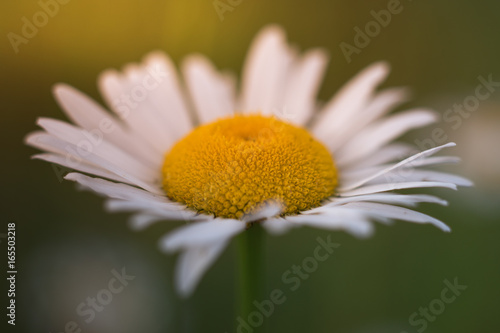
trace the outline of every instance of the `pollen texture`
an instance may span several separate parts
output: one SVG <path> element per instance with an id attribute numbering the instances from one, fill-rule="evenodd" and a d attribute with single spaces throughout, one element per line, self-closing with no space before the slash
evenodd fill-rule
<path id="1" fill-rule="evenodd" d="M 180 202 L 201 213 L 227 218 L 240 218 L 266 200 L 280 200 L 284 205 L 283 215 L 292 215 L 319 205 L 322 200 L 333 194 L 337 183 L 337 173 L 332 156 L 323 145 L 312 137 L 306 130 L 284 122 L 272 117 L 257 115 L 237 115 L 232 117 L 219 120 L 199 127 L 175 144 L 171 151 L 167 153 L 163 167 L 163 185 L 168 196 L 175 201 Z"/>

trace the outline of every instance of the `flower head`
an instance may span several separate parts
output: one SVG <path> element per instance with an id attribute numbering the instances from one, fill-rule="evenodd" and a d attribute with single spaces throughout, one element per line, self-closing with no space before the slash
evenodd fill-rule
<path id="1" fill-rule="evenodd" d="M 197 128 L 175 145 L 167 155 L 163 168 L 165 191 L 172 200 L 184 203 L 191 209 L 217 217 L 232 218 L 239 218 L 257 209 L 259 204 L 272 200 L 280 200 L 283 204 L 283 214 L 292 215 L 319 205 L 325 199 L 334 194 L 334 190 L 337 183 L 336 170 L 331 156 L 327 149 L 304 129 L 278 120 L 273 117 L 235 115 Z"/>
<path id="2" fill-rule="evenodd" d="M 389 75 L 386 63 L 377 63 L 362 71 L 322 107 L 315 98 L 328 58 L 322 50 L 313 50 L 300 55 L 286 43 L 284 32 L 279 27 L 271 26 L 262 30 L 253 43 L 244 67 L 241 88 L 238 94 L 233 76 L 219 72 L 205 57 L 189 56 L 182 65 L 182 83 L 170 59 L 160 52 L 147 55 L 142 64 L 127 66 L 123 72 L 107 71 L 100 76 L 99 87 L 113 115 L 88 97 L 66 85 L 58 84 L 54 90 L 57 101 L 75 125 L 52 119 L 40 118 L 37 123 L 45 130 L 32 133 L 26 139 L 27 143 L 47 152 L 33 157 L 77 170 L 64 177 L 109 198 L 106 203 L 108 210 L 133 212 L 132 226 L 139 229 L 161 220 L 185 221 L 190 223 L 162 238 L 160 246 L 167 251 L 180 251 L 176 279 L 178 290 L 185 295 L 191 293 L 205 271 L 224 249 L 232 237 L 242 232 L 253 223 L 259 223 L 271 233 L 283 233 L 291 228 L 305 225 L 346 231 L 358 237 L 367 237 L 373 233 L 373 220 L 384 222 L 394 219 L 418 223 L 430 223 L 445 231 L 450 228 L 437 219 L 400 206 L 413 206 L 421 202 L 447 204 L 437 197 L 421 194 L 400 194 L 393 191 L 412 188 L 469 186 L 470 182 L 464 178 L 422 168 L 438 164 L 458 161 L 453 157 L 432 157 L 451 143 L 416 153 L 415 147 L 392 141 L 409 130 L 427 125 L 437 120 L 436 114 L 426 109 L 415 109 L 386 115 L 408 99 L 406 90 L 399 88 L 377 91 L 377 86 Z"/>

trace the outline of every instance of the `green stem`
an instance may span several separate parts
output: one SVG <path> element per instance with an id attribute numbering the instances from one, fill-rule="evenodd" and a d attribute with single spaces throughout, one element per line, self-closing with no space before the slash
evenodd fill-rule
<path id="1" fill-rule="evenodd" d="M 253 301 L 262 301 L 265 290 L 265 246 L 265 231 L 261 225 L 256 223 L 240 235 L 238 241 L 238 252 L 239 282 L 240 309 L 239 314 L 243 320 L 247 321 L 248 316 L 254 309 Z"/>

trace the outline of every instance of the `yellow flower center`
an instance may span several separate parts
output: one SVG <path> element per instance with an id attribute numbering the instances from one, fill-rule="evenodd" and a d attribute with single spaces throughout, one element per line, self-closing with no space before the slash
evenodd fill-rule
<path id="1" fill-rule="evenodd" d="M 337 172 L 332 157 L 325 147 L 311 136 L 306 130 L 281 121 L 275 118 L 258 115 L 237 115 L 230 118 L 223 119 L 199 127 L 175 144 L 166 156 L 163 168 L 163 184 L 166 192 L 170 198 L 202 213 L 227 218 L 239 218 L 267 200 L 280 200 L 284 205 L 283 215 L 289 215 L 318 206 L 322 200 L 332 195 L 337 184 Z"/>

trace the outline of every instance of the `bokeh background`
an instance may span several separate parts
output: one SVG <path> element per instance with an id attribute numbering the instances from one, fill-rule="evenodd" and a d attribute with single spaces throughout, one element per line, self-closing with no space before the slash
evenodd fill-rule
<path id="1" fill-rule="evenodd" d="M 168 1 L 152 0 L 101 1 L 97 0 L 72 0 L 60 6 L 59 10 L 16 54 L 6 34 L 13 32 L 20 35 L 24 17 L 31 19 L 42 8 L 36 0 L 0 1 L 2 39 L 0 44 L 2 187 L 1 195 L 2 233 L 6 233 L 6 222 L 17 221 L 17 329 L 21 332 L 63 332 L 67 322 L 75 320 L 84 332 L 233 332 L 238 314 L 235 299 L 236 248 L 233 243 L 204 277 L 193 297 L 181 301 L 172 290 L 174 257 L 161 254 L 157 247 L 158 239 L 179 223 L 159 223 L 138 234 L 127 227 L 127 214 L 108 215 L 102 208 L 102 199 L 88 192 L 75 191 L 74 184 L 60 179 L 62 171 L 44 162 L 29 160 L 36 151 L 22 144 L 25 134 L 36 129 L 35 121 L 38 116 L 66 119 L 50 94 L 53 83 L 67 82 L 102 102 L 96 87 L 96 76 L 107 67 L 119 68 L 153 50 L 165 50 L 178 65 L 186 55 L 195 52 L 206 54 L 219 67 L 239 74 L 249 43 L 259 29 L 269 23 L 283 24 L 291 41 L 302 49 L 321 46 L 329 51 L 331 59 L 319 97 L 325 101 L 350 77 L 373 61 L 388 60 L 393 72 L 384 86 L 402 85 L 413 87 L 414 100 L 406 106 L 429 106 L 442 113 L 474 92 L 479 76 L 500 80 L 500 2 L 492 0 L 477 1 L 455 0 L 403 0 L 403 10 L 348 64 L 339 46 L 341 42 L 353 44 L 354 28 L 373 20 L 370 11 L 387 8 L 388 0 L 365 1 L 327 0 L 243 0 L 220 19 L 211 0 Z M 467 289 L 426 328 L 425 332 L 498 332 L 500 265 L 500 88 L 456 129 L 445 122 L 406 136 L 405 141 L 428 138 L 433 128 L 442 127 L 449 139 L 460 145 L 449 152 L 463 157 L 463 164 L 447 168 L 473 179 L 477 187 L 458 191 L 432 190 L 428 192 L 450 199 L 450 207 L 423 206 L 422 210 L 448 223 L 454 231 L 448 235 L 435 228 L 399 222 L 390 227 L 379 225 L 372 239 L 361 241 L 344 234 L 301 228 L 281 237 L 267 237 L 267 287 L 286 290 L 287 299 L 267 320 L 270 332 L 418 332 L 409 322 L 409 316 L 440 296 L 445 279 L 467 285 Z M 292 293 L 282 281 L 282 273 L 312 254 L 317 238 L 329 236 L 342 246 Z M 75 313 L 78 304 L 107 286 L 113 271 L 123 268 L 136 278 L 88 325 Z M 5 271 L 6 243 L 1 243 L 2 276 Z M 2 278 L 2 298 L 8 288 Z M 7 321 L 2 309 L 1 326 Z"/>

